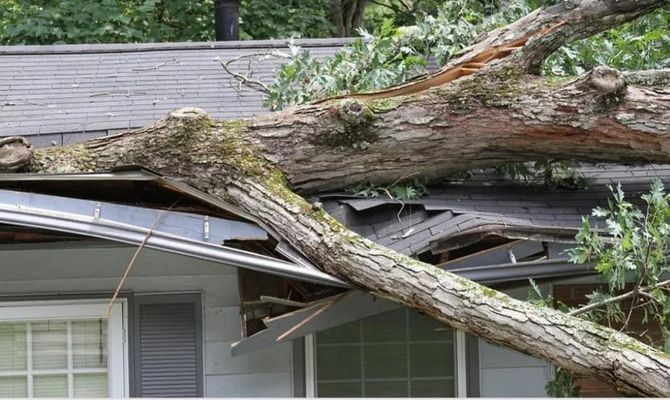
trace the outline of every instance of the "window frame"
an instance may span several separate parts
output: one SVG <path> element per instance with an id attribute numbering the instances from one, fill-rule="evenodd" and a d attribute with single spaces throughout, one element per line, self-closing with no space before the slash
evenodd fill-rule
<path id="1" fill-rule="evenodd" d="M 87 319 L 96 319 L 103 318 L 109 299 L 87 299 L 83 300 L 49 300 L 27 301 L 0 301 L 0 322 L 28 322 L 46 320 L 62 320 L 73 321 Z M 126 299 L 120 298 L 112 306 L 108 323 L 107 333 L 108 337 L 108 363 L 107 367 L 108 397 L 113 398 L 128 397 L 129 393 L 128 352 L 128 345 L 126 340 L 128 307 Z M 32 394 L 29 387 L 29 396 Z"/>
<path id="2" fill-rule="evenodd" d="M 467 346 L 466 334 L 462 331 L 455 329 L 454 339 L 455 363 L 455 381 L 456 397 L 468 397 L 468 385 L 472 386 L 473 382 L 469 382 Z M 316 341 L 315 337 L 316 333 L 312 333 L 304 336 L 304 361 L 304 378 L 305 398 L 316 398 L 316 379 L 317 373 L 316 352 Z"/>

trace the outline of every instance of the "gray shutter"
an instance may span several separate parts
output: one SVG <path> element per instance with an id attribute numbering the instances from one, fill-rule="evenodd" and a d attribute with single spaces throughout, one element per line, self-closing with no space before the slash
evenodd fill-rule
<path id="1" fill-rule="evenodd" d="M 136 304 L 136 334 L 135 353 L 136 357 L 135 372 L 136 397 L 195 397 L 202 396 L 201 337 L 200 306 L 199 301 L 182 302 L 180 297 L 193 297 L 189 296 L 170 295 L 172 296 L 152 296 L 138 297 Z"/>

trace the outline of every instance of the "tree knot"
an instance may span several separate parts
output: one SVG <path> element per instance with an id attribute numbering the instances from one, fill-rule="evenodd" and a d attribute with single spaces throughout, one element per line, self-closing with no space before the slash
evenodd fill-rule
<path id="1" fill-rule="evenodd" d="M 626 86 L 626 82 L 622 73 L 616 69 L 604 66 L 598 66 L 592 70 L 590 77 L 590 83 L 592 87 L 604 94 L 609 95 L 619 96 L 625 93 Z"/>
<path id="2" fill-rule="evenodd" d="M 171 136 L 180 140 L 185 140 L 189 138 L 195 138 L 208 131 L 208 130 L 213 124 L 207 112 L 199 108 L 192 108 L 181 108 L 174 111 L 170 112 L 164 122 L 164 124 L 168 126 L 171 133 Z"/>
<path id="3" fill-rule="evenodd" d="M 16 171 L 29 164 L 32 159 L 34 151 L 33 147 L 25 138 L 17 136 L 13 136 L 0 139 L 0 171 L 7 172 Z"/>
<path id="4" fill-rule="evenodd" d="M 208 114 L 203 110 L 199 108 L 191 107 L 184 107 L 186 108 L 181 108 L 173 111 L 168 114 L 168 119 L 175 119 L 182 120 L 184 119 L 189 120 L 198 119 L 209 118 Z"/>
<path id="5" fill-rule="evenodd" d="M 353 99 L 343 99 L 338 106 L 338 114 L 339 118 L 348 124 L 357 126 L 367 124 L 372 117 L 372 113 L 367 105 L 359 100 Z"/>

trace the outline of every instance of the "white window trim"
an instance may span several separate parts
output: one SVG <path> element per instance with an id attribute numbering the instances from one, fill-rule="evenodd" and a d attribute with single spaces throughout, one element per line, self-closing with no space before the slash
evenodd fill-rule
<path id="1" fill-rule="evenodd" d="M 316 398 L 316 377 L 315 334 L 310 334 L 305 336 L 304 344 L 305 346 L 305 386 L 305 394 L 306 398 Z"/>
<path id="2" fill-rule="evenodd" d="M 466 342 L 466 336 L 464 332 L 459 330 L 455 330 L 455 336 L 456 370 L 456 396 L 460 398 L 467 397 L 467 365 Z"/>
<path id="3" fill-rule="evenodd" d="M 82 300 L 30 301 L 6 302 L 0 303 L 0 321 L 24 321 L 64 319 L 70 320 L 103 318 L 109 299 L 87 299 Z M 108 323 L 108 389 L 109 397 L 114 398 L 129 397 L 128 352 L 126 336 L 127 328 L 127 299 L 119 299 L 112 307 Z"/>
<path id="4" fill-rule="evenodd" d="M 455 330 L 456 386 L 456 397 L 463 398 L 467 398 L 467 365 L 466 342 L 466 337 L 465 333 L 459 330 Z M 305 398 L 316 398 L 316 351 L 315 334 L 309 334 L 304 337 L 305 355 L 304 366 L 305 364 Z"/>

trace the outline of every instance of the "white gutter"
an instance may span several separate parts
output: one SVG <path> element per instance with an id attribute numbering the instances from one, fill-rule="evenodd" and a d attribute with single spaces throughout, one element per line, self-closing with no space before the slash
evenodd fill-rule
<path id="1" fill-rule="evenodd" d="M 165 212 L 161 210 L 31 193 L 0 190 L 0 223 L 45 229 L 139 245 L 149 235 L 145 245 L 150 248 L 272 274 L 288 278 L 334 286 L 349 287 L 346 283 L 319 270 L 254 253 L 225 246 L 225 240 L 262 240 L 267 238 L 266 232 L 254 224 L 180 212 Z"/>

